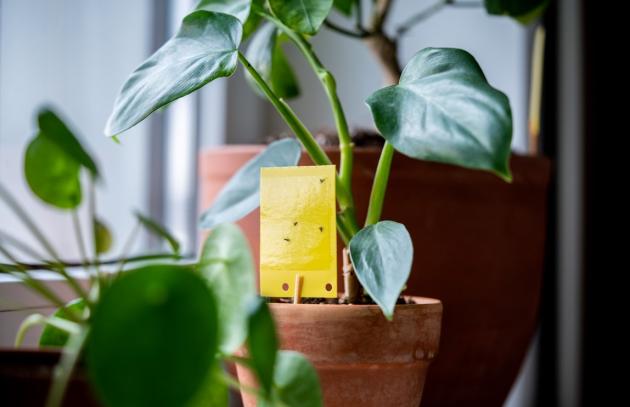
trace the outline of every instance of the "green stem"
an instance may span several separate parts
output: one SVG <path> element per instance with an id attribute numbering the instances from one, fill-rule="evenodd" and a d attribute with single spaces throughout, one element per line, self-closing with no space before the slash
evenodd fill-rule
<path id="1" fill-rule="evenodd" d="M 239 52 L 238 57 L 240 61 L 264 94 L 276 109 L 300 141 L 313 161 L 317 165 L 331 165 L 332 163 L 327 155 L 315 140 L 310 132 L 299 119 L 295 113 L 285 101 L 278 97 L 243 54 Z M 339 221 L 344 225 L 342 227 L 354 234 L 359 230 L 354 213 L 354 209 L 352 196 L 338 175 L 336 179 L 337 200 L 341 209 L 342 216 L 339 218 L 338 229 L 340 228 Z"/>
<path id="2" fill-rule="evenodd" d="M 379 160 L 375 175 L 371 192 L 368 210 L 365 223 L 365 226 L 373 225 L 379 221 L 381 216 L 386 191 L 394 153 L 394 147 L 389 143 L 385 141 Z"/>
<path id="3" fill-rule="evenodd" d="M 53 379 L 48 397 L 46 403 L 46 407 L 57 407 L 61 405 L 65 392 L 88 335 L 88 330 L 84 329 L 79 334 L 71 336 L 67 344 L 64 348 L 59 362 L 53 372 Z"/>
<path id="4" fill-rule="evenodd" d="M 0 183 L 0 197 L 14 212 L 42 245 L 48 253 L 57 263 L 61 264 L 58 254 L 54 248 L 24 210 L 7 190 Z M 64 277 L 75 293 L 87 301 L 87 297 L 85 292 L 78 282 L 71 276 L 66 271 L 63 267 L 58 268 L 60 269 L 52 270 Z"/>
<path id="5" fill-rule="evenodd" d="M 340 147 L 340 169 L 339 173 L 340 181 L 347 191 L 351 191 L 351 180 L 353 164 L 353 146 L 345 114 L 337 93 L 336 82 L 332 74 L 325 67 L 313 51 L 310 43 L 302 36 L 285 25 L 278 19 L 268 14 L 263 16 L 273 23 L 285 33 L 293 42 L 304 56 L 319 79 L 324 89 L 329 101 L 339 137 Z M 348 203 L 353 206 L 351 194 Z"/>
<path id="6" fill-rule="evenodd" d="M 258 397 L 263 397 L 262 392 L 255 388 L 243 385 L 239 381 L 235 379 L 230 375 L 224 372 L 220 377 L 225 384 L 235 390 L 239 391 L 243 391 L 250 394 L 254 395 Z"/>
<path id="7" fill-rule="evenodd" d="M 79 250 L 82 268 L 87 271 L 89 262 L 87 256 L 87 252 L 85 247 L 83 235 L 79 217 L 78 212 L 76 209 L 72 211 L 72 216 L 73 226 L 75 233 Z M 95 282 L 94 276 L 90 273 L 92 282 Z"/>
<path id="8" fill-rule="evenodd" d="M 91 219 L 93 246 L 96 274 L 99 280 L 101 279 L 102 275 L 99 265 L 100 264 L 99 253 L 97 245 L 96 236 L 96 205 L 95 180 L 94 176 L 91 175 L 89 185 L 89 202 L 88 207 L 89 215 L 89 219 Z"/>

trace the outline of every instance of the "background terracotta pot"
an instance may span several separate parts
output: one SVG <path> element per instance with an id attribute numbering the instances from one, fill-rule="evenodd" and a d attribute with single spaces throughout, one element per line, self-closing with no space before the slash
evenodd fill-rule
<path id="1" fill-rule="evenodd" d="M 403 407 L 417 407 L 420 403 L 428 367 L 438 351 L 442 311 L 442 304 L 437 300 L 415 297 L 414 304 L 397 306 L 393 322 L 387 322 L 377 305 L 319 305 L 269 304 L 277 325 L 281 348 L 302 352 L 312 362 L 318 371 L 326 407 L 342 407 L 351 406 L 374 407 L 392 406 Z M 237 369 L 240 381 L 251 386 L 256 384 L 250 371 L 239 365 Z M 246 407 L 255 407 L 256 399 L 249 394 L 243 392 L 243 402 Z"/>
<path id="2" fill-rule="evenodd" d="M 511 163 L 514 179 L 510 185 L 488 173 L 414 160 L 398 154 L 394 160 L 383 218 L 399 221 L 407 226 L 414 242 L 415 254 L 413 269 L 406 294 L 428 296 L 441 299 L 445 309 L 440 356 L 433 365 L 425 387 L 423 406 L 502 406 L 518 372 L 535 330 L 543 266 L 546 229 L 546 211 L 550 166 L 546 159 L 513 156 Z M 206 151 L 201 154 L 201 209 L 208 207 L 222 187 L 236 170 L 265 146 L 227 146 Z M 380 149 L 356 149 L 353 187 L 360 216 L 366 212 L 370 189 Z M 258 210 L 240 221 L 258 260 L 259 237 Z M 338 150 L 329 150 L 332 159 L 338 163 Z M 311 161 L 304 156 L 301 163 L 307 164 Z"/>

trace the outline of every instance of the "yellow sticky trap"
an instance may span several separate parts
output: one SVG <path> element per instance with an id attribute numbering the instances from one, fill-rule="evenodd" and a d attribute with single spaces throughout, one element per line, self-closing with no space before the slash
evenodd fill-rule
<path id="1" fill-rule="evenodd" d="M 336 221 L 335 190 L 335 165 L 324 166 L 272 167 L 261 169 L 260 192 L 260 290 L 262 296 L 273 297 L 292 297 L 295 289 L 296 274 L 303 276 L 302 297 L 337 297 Z"/>

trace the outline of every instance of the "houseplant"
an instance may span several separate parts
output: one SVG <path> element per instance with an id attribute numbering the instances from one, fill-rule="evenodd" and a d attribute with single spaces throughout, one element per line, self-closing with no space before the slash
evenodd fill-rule
<path id="1" fill-rule="evenodd" d="M 304 56 L 320 80 L 330 103 L 340 141 L 340 165 L 336 181 L 338 206 L 337 228 L 351 258 L 352 267 L 345 270 L 343 301 L 354 305 L 374 300 L 387 319 L 392 319 L 396 303 L 409 275 L 412 256 L 412 244 L 405 227 L 399 223 L 381 220 L 386 189 L 395 149 L 410 157 L 489 171 L 506 180 L 511 178 L 508 164 L 512 124 L 509 104 L 506 97 L 488 84 L 473 57 L 465 51 L 454 49 L 426 49 L 417 53 L 407 65 L 398 84 L 378 91 L 367 100 L 378 129 L 386 141 L 375 174 L 364 225 L 360 226 L 352 191 L 353 147 L 344 113 L 338 98 L 334 78 L 317 57 L 307 38 L 315 34 L 332 8 L 333 1 L 200 1 L 199 8 L 184 19 L 179 32 L 135 71 L 123 86 L 105 130 L 107 135 L 116 136 L 143 120 L 154 111 L 220 77 L 230 76 L 240 62 L 260 91 L 275 107 L 316 165 L 328 165 L 332 161 L 283 98 L 295 92 L 287 84 L 287 65 L 278 47 L 279 41 L 286 39 L 292 42 Z M 207 228 L 238 219 L 256 208 L 258 188 L 256 180 L 258 169 L 267 166 L 295 165 L 300 157 L 291 141 L 272 144 L 236 174 L 202 218 L 201 225 Z M 415 309 L 434 308 L 432 320 L 424 327 L 433 340 L 416 354 L 408 346 L 401 352 L 407 356 L 404 363 L 413 364 L 414 358 L 422 360 L 425 366 L 414 374 L 420 376 L 437 347 L 440 309 L 433 303 L 410 306 Z M 327 403 L 337 402 L 344 391 L 333 388 L 352 381 L 351 361 L 341 361 L 345 382 L 335 381 L 322 356 L 306 352 L 318 369 L 324 383 L 324 396 Z M 306 318 L 303 325 L 293 329 L 285 316 L 293 312 L 291 306 L 272 304 L 284 343 L 298 348 L 306 342 L 291 341 L 308 330 Z M 258 26 L 261 34 L 251 41 L 259 47 L 255 63 L 238 49 L 243 37 L 252 34 Z M 302 313 L 320 312 L 329 314 L 322 321 L 331 320 L 349 310 L 372 305 L 350 307 L 323 307 L 303 306 Z M 387 336 L 388 330 L 410 325 L 395 317 L 392 323 L 383 325 L 372 334 Z M 410 389 L 401 403 L 411 405 L 418 401 L 421 388 Z M 382 402 L 371 389 L 362 389 L 373 403 Z M 343 332 L 350 344 L 357 332 L 346 328 Z M 294 338 L 285 336 L 288 331 L 293 331 Z M 383 318 L 372 313 L 373 321 Z"/>
<path id="2" fill-rule="evenodd" d="M 226 406 L 228 386 L 251 392 L 262 402 L 271 405 L 296 405 L 293 400 L 306 399 L 314 406 L 322 405 L 317 374 L 307 360 L 297 352 L 278 351 L 275 330 L 267 304 L 255 296 L 252 257 L 245 239 L 236 225 L 224 224 L 214 230 L 206 239 L 199 259 L 186 259 L 179 252 L 179 244 L 161 225 L 137 213 L 138 223 L 119 257 L 105 260 L 101 257 L 111 249 L 112 238 L 104 221 L 97 216 L 93 190 L 101 176 L 97 165 L 67 125 L 51 109 L 45 108 L 38 113 L 38 131 L 25 151 L 24 174 L 31 191 L 43 202 L 71 214 L 82 261 L 70 262 L 62 259 L 37 223 L 4 186 L 0 184 L 0 201 L 8 205 L 42 246 L 36 248 L 0 229 L 0 273 L 15 277 L 58 309 L 51 315 L 33 314 L 25 319 L 16 336 L 16 346 L 20 345 L 27 330 L 38 325 L 44 326 L 39 342 L 41 352 L 0 350 L 0 384 L 4 402 L 14 405 L 40 405 L 44 398 L 36 391 L 41 389 L 41 378 L 52 382 L 46 406 L 62 405 L 66 387 L 72 382 L 74 391 L 66 401 L 80 405 L 97 405 L 85 385 L 85 373 L 100 401 L 107 406 Z M 245 343 L 249 356 L 238 358 L 240 363 L 249 365 L 262 386 L 258 389 L 244 388 L 221 368 L 222 362 L 234 359 L 233 352 Z M 128 256 L 141 225 L 165 240 L 172 252 Z M 34 272 L 49 271 L 67 283 L 77 298 L 67 304 Z M 78 209 L 83 199 L 81 173 L 88 179 L 89 238 L 85 240 Z M 81 267 L 85 275 L 79 279 L 70 268 Z M 79 375 L 72 379 L 76 366 L 81 366 Z"/>
<path id="3" fill-rule="evenodd" d="M 513 384 L 536 329 L 546 234 L 546 210 L 550 171 L 549 161 L 541 157 L 512 156 L 511 163 L 514 182 L 508 186 L 483 173 L 411 159 L 395 152 L 388 188 L 388 198 L 383 209 L 384 218 L 397 220 L 407 227 L 422 260 L 414 262 L 406 293 L 440 298 L 449 312 L 444 319 L 440 356 L 432 365 L 422 405 L 474 405 L 499 406 L 503 404 Z M 478 14 L 484 7 L 484 2 L 438 1 L 423 9 L 427 2 L 365 1 L 361 3 L 336 1 L 333 5 L 349 14 L 347 20 L 338 14 L 330 16 L 324 22 L 324 29 L 331 29 L 368 46 L 383 69 L 383 83 L 397 83 L 404 60 L 396 51 L 399 45 L 412 52 L 414 39 L 407 36 L 413 24 L 422 24 L 437 11 L 466 6 L 459 16 Z M 239 167 L 263 150 L 265 146 L 228 146 L 205 148 L 200 155 L 200 182 L 201 208 L 208 208 Z M 370 192 L 381 149 L 375 146 L 363 147 L 354 139 L 354 165 L 352 186 L 357 212 L 362 220 L 367 212 Z M 544 8 L 545 1 L 488 2 L 485 10 L 494 14 L 506 14 L 525 23 Z M 256 211 L 239 221 L 258 257 L 259 233 L 258 212 Z M 255 41 L 266 33 L 262 30 L 255 33 L 244 53 L 256 68 Z M 339 164 L 339 147 L 323 147 L 334 163 Z M 359 69 L 373 60 L 350 61 L 346 59 L 348 70 Z M 286 89 L 296 89 L 298 84 L 285 74 Z M 394 7 L 405 7 L 406 14 L 391 12 Z M 300 164 L 313 164 L 304 153 Z M 277 43 L 287 49 L 292 47 L 280 38 Z M 447 31 L 455 31 L 446 18 Z M 496 41 L 487 40 L 487 46 L 491 48 Z M 286 99 L 296 92 L 285 92 Z M 465 344 L 460 343 L 463 337 L 468 338 Z M 455 30 L 465 35 L 460 26 Z"/>

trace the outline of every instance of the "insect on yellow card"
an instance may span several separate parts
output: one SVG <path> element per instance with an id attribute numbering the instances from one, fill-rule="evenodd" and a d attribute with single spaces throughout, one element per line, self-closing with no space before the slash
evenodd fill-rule
<path id="1" fill-rule="evenodd" d="M 336 223 L 335 188 L 335 165 L 325 166 L 270 167 L 261 169 L 260 190 L 260 290 L 262 296 L 273 297 L 292 297 L 295 288 L 296 274 L 302 276 L 302 297 L 337 297 Z"/>

